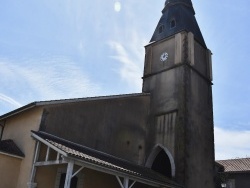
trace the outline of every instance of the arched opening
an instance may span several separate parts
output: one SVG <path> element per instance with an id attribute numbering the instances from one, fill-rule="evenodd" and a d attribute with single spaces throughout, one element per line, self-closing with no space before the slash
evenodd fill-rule
<path id="1" fill-rule="evenodd" d="M 164 31 L 165 27 L 164 25 L 160 25 L 159 28 L 159 34 L 160 34 Z"/>
<path id="2" fill-rule="evenodd" d="M 171 154 L 167 148 L 160 145 L 156 145 L 149 156 L 146 162 L 145 166 L 167 177 L 169 177 L 171 178 L 175 176 L 175 167 L 174 160 Z"/>
<path id="3" fill-rule="evenodd" d="M 151 169 L 157 172 L 162 174 L 163 175 L 171 178 L 172 177 L 171 170 L 171 164 L 169 159 L 167 155 L 164 151 L 165 150 L 161 150 L 156 157 L 152 165 Z"/>
<path id="4" fill-rule="evenodd" d="M 172 28 L 176 27 L 176 23 L 175 19 L 172 19 L 170 22 L 170 28 Z"/>

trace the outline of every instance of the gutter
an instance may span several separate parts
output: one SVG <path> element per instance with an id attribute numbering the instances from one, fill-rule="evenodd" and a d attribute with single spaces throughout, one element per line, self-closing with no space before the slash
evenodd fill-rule
<path id="1" fill-rule="evenodd" d="M 20 159 L 24 159 L 25 158 L 17 155 L 16 155 L 5 152 L 0 151 L 0 155 L 1 154 L 12 157 Z"/>
<path id="2" fill-rule="evenodd" d="M 219 174 L 237 174 L 248 173 L 249 175 L 250 171 L 250 168 L 249 170 L 245 170 L 239 171 L 241 170 L 235 171 L 229 171 L 219 172 Z"/>
<path id="3" fill-rule="evenodd" d="M 114 169 L 101 165 L 96 164 L 70 155 L 71 156 L 69 156 L 65 158 L 71 159 L 75 161 L 77 165 L 83 166 L 90 169 L 96 170 L 100 172 L 104 172 L 104 173 L 116 176 L 127 177 L 131 180 L 138 182 L 140 182 L 154 187 L 169 188 L 184 188 L 182 187 L 184 186 L 173 183 L 161 182 L 155 180 L 149 179 L 132 174 L 129 174 L 125 172 L 122 172 L 118 170 Z M 65 159 L 66 161 L 68 160 L 66 159 Z"/>
<path id="4" fill-rule="evenodd" d="M 27 110 L 32 108 L 36 106 L 37 106 L 37 102 L 32 102 L 34 103 L 31 103 L 22 107 L 19 108 L 15 110 L 5 114 L 1 116 L 0 117 L 0 121 L 3 120 L 4 120 L 9 117 L 20 113 Z"/>

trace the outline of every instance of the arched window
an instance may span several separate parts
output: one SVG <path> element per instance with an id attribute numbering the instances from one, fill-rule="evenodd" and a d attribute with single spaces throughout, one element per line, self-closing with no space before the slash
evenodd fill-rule
<path id="1" fill-rule="evenodd" d="M 160 25 L 159 28 L 159 34 L 163 32 L 165 28 L 165 26 L 164 25 Z"/>
<path id="2" fill-rule="evenodd" d="M 176 27 L 176 23 L 175 19 L 172 19 L 170 22 L 170 28 L 172 28 Z"/>
<path id="3" fill-rule="evenodd" d="M 168 149 L 160 145 L 156 145 L 152 151 L 148 158 L 145 166 L 167 177 L 169 177 L 171 178 L 175 176 L 175 167 L 174 160 L 171 154 L 168 150 Z"/>

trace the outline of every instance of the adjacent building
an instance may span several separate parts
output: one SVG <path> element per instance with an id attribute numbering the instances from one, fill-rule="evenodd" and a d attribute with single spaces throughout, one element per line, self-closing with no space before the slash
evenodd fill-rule
<path id="1" fill-rule="evenodd" d="M 229 188 L 249 188 L 250 184 L 250 158 L 236 158 L 238 159 L 220 160 L 216 161 L 217 164 L 221 166 L 220 170 L 219 171 L 218 176 L 220 180 L 221 184 L 223 184 L 224 187 Z"/>

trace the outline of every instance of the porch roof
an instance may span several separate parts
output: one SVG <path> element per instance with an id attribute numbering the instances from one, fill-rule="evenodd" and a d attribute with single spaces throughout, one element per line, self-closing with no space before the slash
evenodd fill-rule
<path id="1" fill-rule="evenodd" d="M 26 156 L 23 153 L 14 142 L 13 140 L 7 139 L 9 140 L 4 140 L 0 141 L 0 153 L 14 157 L 19 158 L 23 158 Z"/>
<path id="2" fill-rule="evenodd" d="M 146 167 L 139 165 L 137 165 L 125 160 L 93 149 L 85 146 L 74 143 L 69 141 L 41 131 L 38 132 L 32 131 L 32 136 L 43 143 L 54 149 L 65 157 L 74 159 L 79 162 L 84 164 L 89 168 L 91 168 L 115 175 L 120 175 L 128 177 L 132 180 L 134 180 L 139 182 L 161 187 L 174 187 L 172 188 L 183 187 L 166 177 Z"/>

